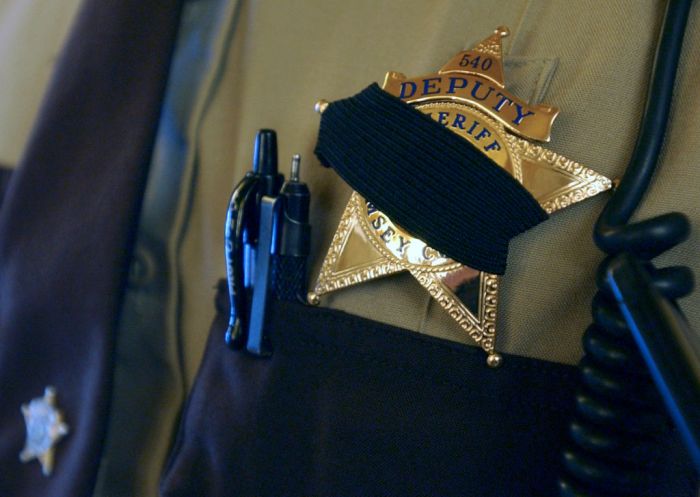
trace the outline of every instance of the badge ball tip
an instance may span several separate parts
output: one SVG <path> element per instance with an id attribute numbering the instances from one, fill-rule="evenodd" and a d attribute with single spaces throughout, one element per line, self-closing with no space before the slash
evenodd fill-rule
<path id="1" fill-rule="evenodd" d="M 503 361 L 501 354 L 493 353 L 488 355 L 487 360 L 487 365 L 492 368 L 497 368 L 501 366 Z"/>
<path id="2" fill-rule="evenodd" d="M 328 100 L 322 99 L 315 103 L 314 109 L 316 113 L 322 114 L 327 108 L 329 104 Z"/>
<path id="3" fill-rule="evenodd" d="M 500 26 L 496 28 L 494 32 L 498 35 L 503 38 L 509 36 L 510 32 L 509 28 L 506 26 Z"/>

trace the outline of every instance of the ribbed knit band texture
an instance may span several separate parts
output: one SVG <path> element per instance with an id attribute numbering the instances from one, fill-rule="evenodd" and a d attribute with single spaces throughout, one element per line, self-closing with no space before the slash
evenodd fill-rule
<path id="1" fill-rule="evenodd" d="M 424 114 L 373 84 L 355 96 L 331 103 L 323 113 L 315 153 L 323 165 L 332 167 L 354 189 L 404 229 L 449 257 L 470 267 L 495 274 L 504 274 L 509 240 L 545 220 L 548 216 L 529 192 L 508 173 L 470 143 Z"/>

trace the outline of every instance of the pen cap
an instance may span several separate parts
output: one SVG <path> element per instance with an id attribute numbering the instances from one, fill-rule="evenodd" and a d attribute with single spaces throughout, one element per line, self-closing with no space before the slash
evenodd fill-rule
<path id="1" fill-rule="evenodd" d="M 253 172 L 263 175 L 276 175 L 278 170 L 277 163 L 277 141 L 276 132 L 271 129 L 260 129 L 257 134 L 255 141 L 253 159 Z"/>
<path id="2" fill-rule="evenodd" d="M 255 142 L 253 160 L 253 173 L 259 177 L 261 181 L 259 195 L 275 196 L 278 194 L 284 178 L 281 174 L 278 174 L 277 155 L 277 141 L 276 132 L 271 129 L 262 129 L 257 132 Z"/>

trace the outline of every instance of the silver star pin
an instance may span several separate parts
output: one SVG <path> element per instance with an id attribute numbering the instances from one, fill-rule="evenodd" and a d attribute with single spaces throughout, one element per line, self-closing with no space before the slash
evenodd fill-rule
<path id="1" fill-rule="evenodd" d="M 43 397 L 33 399 L 27 404 L 23 404 L 21 409 L 26 425 L 26 441 L 25 446 L 19 456 L 20 460 L 25 463 L 36 458 L 42 466 L 42 472 L 45 476 L 49 476 L 53 470 L 54 456 L 54 448 L 57 442 L 69 432 L 68 425 L 64 422 L 62 412 L 56 408 L 56 392 L 54 387 L 46 386 Z"/>

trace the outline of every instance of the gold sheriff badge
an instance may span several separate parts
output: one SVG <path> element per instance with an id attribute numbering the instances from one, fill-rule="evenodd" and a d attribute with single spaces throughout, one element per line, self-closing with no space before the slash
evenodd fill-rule
<path id="1" fill-rule="evenodd" d="M 411 79 L 399 73 L 388 72 L 382 89 L 426 114 L 472 144 L 526 188 L 546 212 L 550 214 L 611 188 L 612 184 L 609 179 L 532 141 L 547 142 L 558 109 L 545 105 L 529 104 L 504 89 L 501 39 L 509 34 L 507 28 L 497 28 L 494 33 L 472 49 L 460 52 L 436 73 Z M 404 271 L 410 272 L 416 279 L 474 341 L 488 353 L 488 365 L 495 367 L 502 362 L 495 350 L 499 276 L 475 270 L 447 257 L 395 224 L 369 201 L 355 191 L 349 200 L 322 266 L 317 282 L 309 294 L 309 303 L 318 304 L 322 295 L 350 286 Z M 328 104 L 322 101 L 317 104 L 317 110 L 322 113 Z"/>

